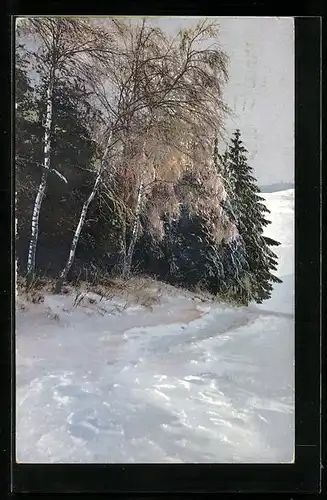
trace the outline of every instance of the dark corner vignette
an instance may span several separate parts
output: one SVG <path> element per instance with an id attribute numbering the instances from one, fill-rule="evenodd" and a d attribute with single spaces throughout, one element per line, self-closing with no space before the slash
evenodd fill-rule
<path id="1" fill-rule="evenodd" d="M 303 464 L 307 482 L 319 493 L 321 486 L 321 330 L 321 269 L 320 265 L 321 211 L 321 105 L 321 17 L 313 18 L 295 18 L 296 54 L 295 74 L 296 92 L 295 121 L 296 152 L 295 161 L 295 183 L 296 189 L 295 204 L 296 222 L 295 241 L 296 291 L 295 300 L 296 322 L 295 390 L 296 400 L 296 438 L 295 463 Z M 305 172 L 309 164 L 311 175 L 307 178 Z M 312 252 L 308 249 L 307 242 L 312 240 Z M 308 204 L 304 201 L 307 196 Z"/>
<path id="2" fill-rule="evenodd" d="M 295 18 L 296 75 L 296 86 L 295 109 L 296 116 L 295 145 L 296 266 L 296 356 L 295 360 L 296 380 L 296 430 L 295 463 L 290 465 L 216 465 L 140 465 L 41 465 L 13 464 L 13 484 L 15 493 L 30 491 L 53 492 L 153 492 L 189 493 L 198 492 L 269 492 L 310 493 L 319 491 L 320 469 L 320 364 L 320 280 L 319 276 L 320 222 L 320 132 L 319 128 L 320 104 L 320 19 Z M 11 281 L 14 275 L 14 259 L 12 259 Z M 15 366 L 10 376 L 15 380 Z"/>
<path id="3" fill-rule="evenodd" d="M 1 16 L 1 47 L 2 45 L 0 78 L 1 90 L 1 108 L 0 125 L 2 160 L 0 189 L 1 221 L 0 232 L 2 245 L 1 246 L 1 282 L 0 293 L 1 303 L 0 328 L 1 332 L 0 347 L 0 364 L 2 387 L 2 410 L 0 414 L 0 454 L 1 458 L 0 463 L 0 495 L 5 497 L 11 489 L 11 454 L 12 406 L 11 381 L 12 371 L 12 331 L 13 297 L 12 273 L 13 259 L 13 247 L 12 212 L 13 202 L 12 151 L 11 142 L 12 136 L 11 97 L 11 70 L 12 66 L 11 59 L 11 21 L 9 16 Z"/>

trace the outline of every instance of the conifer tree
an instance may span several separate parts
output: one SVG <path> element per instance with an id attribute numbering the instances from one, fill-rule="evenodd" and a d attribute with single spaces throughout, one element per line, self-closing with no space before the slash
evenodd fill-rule
<path id="1" fill-rule="evenodd" d="M 245 257 L 245 247 L 243 239 L 239 234 L 235 234 L 235 236 L 227 241 L 222 241 L 219 246 L 215 248 L 215 254 L 216 258 L 219 262 L 219 272 L 215 287 L 212 291 L 219 296 L 223 300 L 235 302 L 241 305 L 246 305 L 249 301 L 247 286 L 241 279 L 248 267 L 247 261 Z M 213 154 L 213 163 L 216 171 L 216 175 L 222 179 L 225 187 L 225 192 L 223 197 L 219 202 L 222 212 L 234 226 L 237 221 L 231 204 L 230 195 L 231 189 L 228 189 L 228 181 L 226 178 L 225 168 L 228 158 L 228 148 L 222 155 L 218 150 L 218 137 L 216 136 L 214 141 Z"/>
<path id="2" fill-rule="evenodd" d="M 244 269 L 240 276 L 241 293 L 247 297 L 248 301 L 254 300 L 258 303 L 270 298 L 274 283 L 281 283 L 280 279 L 273 274 L 277 267 L 277 257 L 270 247 L 279 245 L 280 243 L 264 235 L 264 229 L 270 222 L 265 216 L 270 213 L 264 203 L 264 199 L 259 195 L 260 191 L 252 170 L 247 161 L 247 151 L 243 144 L 240 131 L 238 128 L 234 133 L 228 150 L 224 157 L 225 165 L 226 186 L 231 207 L 236 220 L 236 225 L 240 235 L 244 242 L 248 269 Z"/>

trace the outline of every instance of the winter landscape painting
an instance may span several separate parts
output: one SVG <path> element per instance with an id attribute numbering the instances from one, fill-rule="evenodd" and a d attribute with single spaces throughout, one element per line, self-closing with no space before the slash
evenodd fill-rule
<path id="1" fill-rule="evenodd" d="M 14 95 L 16 222 L 16 304 L 15 327 L 16 404 L 16 461 L 22 463 L 292 463 L 294 452 L 294 41 L 293 18 L 110 17 L 20 17 L 15 23 Z"/>

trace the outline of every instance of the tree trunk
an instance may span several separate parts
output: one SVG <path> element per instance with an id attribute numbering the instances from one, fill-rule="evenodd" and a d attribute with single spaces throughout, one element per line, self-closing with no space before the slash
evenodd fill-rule
<path id="1" fill-rule="evenodd" d="M 218 137 L 215 137 L 214 142 L 214 146 L 213 159 L 214 165 L 218 173 L 219 173 L 220 169 L 219 160 L 218 143 Z"/>
<path id="2" fill-rule="evenodd" d="M 143 198 L 144 184 L 142 179 L 139 186 L 138 193 L 137 202 L 135 212 L 135 217 L 133 225 L 131 240 L 128 249 L 124 264 L 123 275 L 124 278 L 127 279 L 130 277 L 132 262 L 135 246 L 138 236 L 140 220 L 141 211 Z"/>
<path id="3" fill-rule="evenodd" d="M 77 226 L 75 232 L 72 242 L 69 256 L 66 264 L 60 275 L 58 282 L 57 281 L 56 291 L 60 291 L 61 287 L 69 272 L 74 260 L 77 246 L 80 236 L 82 230 L 85 222 L 88 209 L 89 205 L 93 200 L 97 192 L 101 179 L 103 171 L 104 166 L 104 162 L 108 153 L 111 141 L 112 135 L 112 130 L 109 135 L 104 153 L 102 157 L 100 166 L 99 171 L 97 176 L 91 193 L 86 201 L 84 202 L 79 221 Z"/>
<path id="4" fill-rule="evenodd" d="M 55 69 L 53 68 L 49 76 L 49 82 L 47 90 L 46 117 L 44 139 L 44 159 L 42 175 L 41 176 L 41 180 L 35 200 L 34 205 L 31 224 L 31 234 L 29 246 L 27 268 L 27 279 L 29 283 L 32 279 L 35 272 L 35 260 L 39 229 L 39 218 L 42 204 L 47 184 L 47 180 L 50 167 L 51 139 L 53 96 L 53 92 L 55 77 Z"/>
<path id="5" fill-rule="evenodd" d="M 117 275 L 122 276 L 124 275 L 124 270 L 126 259 L 126 253 L 127 255 L 126 248 L 126 215 L 122 214 L 121 228 L 121 232 L 119 236 L 120 241 L 119 242 L 119 248 L 116 268 L 115 269 Z"/>

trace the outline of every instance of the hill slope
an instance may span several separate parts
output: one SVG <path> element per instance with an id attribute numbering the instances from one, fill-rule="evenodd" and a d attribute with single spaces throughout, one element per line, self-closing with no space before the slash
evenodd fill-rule
<path id="1" fill-rule="evenodd" d="M 17 460 L 25 462 L 290 462 L 293 456 L 294 442 L 294 336 L 293 289 L 294 269 L 293 248 L 294 190 L 265 194 L 273 222 L 267 230 L 268 235 L 283 243 L 277 250 L 280 258 L 279 273 L 284 282 L 277 286 L 271 299 L 258 306 L 238 309 L 200 300 L 191 293 L 164 286 L 160 302 L 149 311 L 139 306 L 123 309 L 118 301 L 102 301 L 96 296 L 91 297 L 92 305 L 87 297 L 74 309 L 72 296 L 47 296 L 44 303 L 17 312 L 16 368 L 17 440 Z"/>

